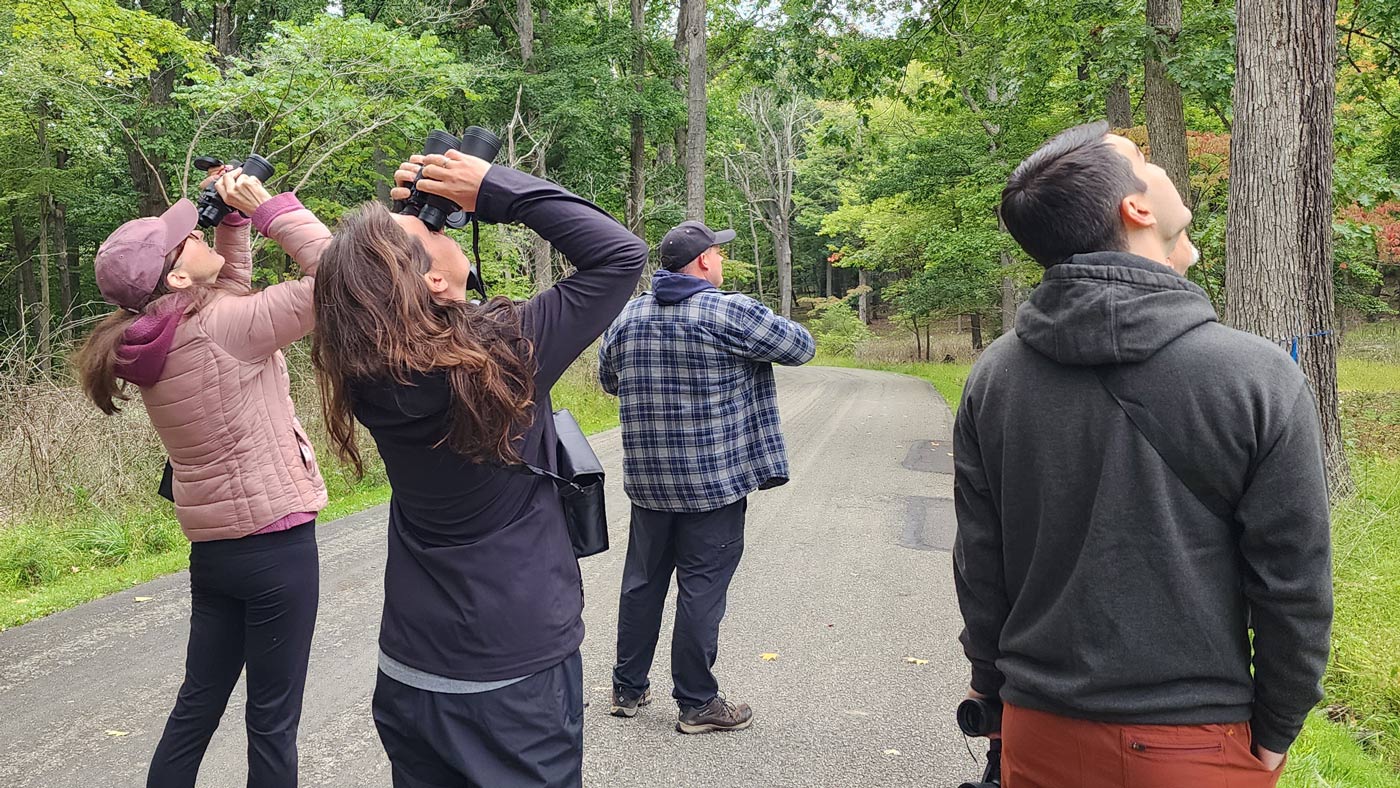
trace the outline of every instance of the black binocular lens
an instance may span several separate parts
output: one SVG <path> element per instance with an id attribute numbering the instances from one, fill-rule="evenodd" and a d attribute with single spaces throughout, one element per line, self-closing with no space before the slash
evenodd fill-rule
<path id="1" fill-rule="evenodd" d="M 203 228 L 213 227 L 219 224 L 233 209 L 226 205 L 212 182 L 201 194 L 197 204 L 198 225 Z M 250 154 L 244 162 L 234 160 L 227 162 L 230 168 L 242 167 L 244 175 L 249 175 L 265 182 L 274 175 L 275 169 L 266 159 L 256 154 Z M 195 166 L 204 171 L 223 165 L 217 158 L 202 156 L 195 160 Z"/>
<path id="2" fill-rule="evenodd" d="M 961 702 L 957 709 L 956 715 L 959 728 L 966 736 L 981 737 L 1000 731 L 1002 708 L 1000 704 L 976 698 L 970 698 Z"/>
<path id="3" fill-rule="evenodd" d="M 460 139 L 444 131 L 434 130 L 427 135 L 423 148 L 424 155 L 444 154 L 449 150 L 458 150 L 468 155 L 493 162 L 501 147 L 501 140 L 488 130 L 478 126 L 472 126 L 465 131 Z M 415 212 L 418 217 L 431 231 L 438 232 L 446 226 L 461 227 L 468 219 L 459 206 L 447 198 L 418 191 L 415 184 L 422 177 L 421 172 L 414 182 L 411 194 L 403 210 L 410 213 Z"/>

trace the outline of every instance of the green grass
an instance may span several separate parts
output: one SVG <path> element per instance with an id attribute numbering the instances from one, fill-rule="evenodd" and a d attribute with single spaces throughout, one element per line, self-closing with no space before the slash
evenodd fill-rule
<path id="1" fill-rule="evenodd" d="M 188 567 L 188 544 L 174 519 L 171 505 L 153 496 L 147 507 L 120 513 L 91 512 L 59 522 L 27 521 L 0 529 L 0 631 Z M 587 435 L 618 426 L 617 400 L 603 392 L 596 379 L 596 358 L 589 352 L 567 372 L 551 392 L 555 408 L 569 408 Z M 367 478 L 356 481 L 321 448 L 320 455 L 330 501 L 319 517 L 323 523 L 382 504 L 389 499 L 390 489 L 377 464 L 367 462 Z"/>
<path id="2" fill-rule="evenodd" d="M 1382 392 L 1395 392 L 1400 389 L 1400 364 L 1354 358 L 1341 358 L 1338 363 L 1338 388 L 1343 391 Z"/>
<path id="3" fill-rule="evenodd" d="M 1288 764 L 1278 788 L 1400 788 L 1400 777 L 1387 766 L 1367 756 L 1346 728 L 1330 723 L 1321 712 L 1314 712 L 1307 720 L 1303 733 L 1290 751 Z"/>

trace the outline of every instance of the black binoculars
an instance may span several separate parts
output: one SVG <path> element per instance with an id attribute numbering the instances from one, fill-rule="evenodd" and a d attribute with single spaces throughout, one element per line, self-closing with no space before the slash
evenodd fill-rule
<path id="1" fill-rule="evenodd" d="M 1002 705 L 998 702 L 975 698 L 969 698 L 961 702 L 956 712 L 957 722 L 964 735 L 971 737 L 984 737 L 1001 730 Z M 959 788 L 1001 788 L 1001 739 L 990 740 L 986 766 L 981 782 L 963 782 Z"/>
<path id="2" fill-rule="evenodd" d="M 460 228 L 469 221 L 469 216 L 455 203 L 448 198 L 419 191 L 416 183 L 422 177 L 421 171 L 411 187 L 411 194 L 398 212 L 416 215 L 431 231 L 439 232 L 445 227 Z M 429 133 L 423 147 L 423 155 L 444 154 L 450 150 L 457 150 L 465 154 L 490 162 L 494 160 L 501 148 L 501 140 L 488 130 L 478 126 L 471 126 L 465 130 L 460 138 L 444 131 L 436 130 Z"/>
<path id="3" fill-rule="evenodd" d="M 215 186 L 212 182 L 201 194 L 197 203 L 198 225 L 203 228 L 217 226 L 233 209 L 225 203 L 216 190 Z M 226 163 L 232 168 L 243 167 L 243 174 L 255 177 L 265 183 L 274 173 L 274 168 L 267 160 L 257 154 L 251 154 L 243 162 L 233 160 Z M 223 161 L 211 156 L 200 156 L 192 162 L 196 168 L 206 172 L 212 169 L 224 165 Z"/>

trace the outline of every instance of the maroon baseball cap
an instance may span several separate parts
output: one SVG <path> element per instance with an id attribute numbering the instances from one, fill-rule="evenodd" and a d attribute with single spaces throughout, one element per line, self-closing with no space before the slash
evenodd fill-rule
<path id="1" fill-rule="evenodd" d="M 126 222 L 114 231 L 100 246 L 94 261 L 96 280 L 104 299 L 110 304 L 132 311 L 139 311 L 149 301 L 165 271 L 167 258 L 198 225 L 197 207 L 188 199 L 180 199 L 158 217 L 147 217 Z"/>

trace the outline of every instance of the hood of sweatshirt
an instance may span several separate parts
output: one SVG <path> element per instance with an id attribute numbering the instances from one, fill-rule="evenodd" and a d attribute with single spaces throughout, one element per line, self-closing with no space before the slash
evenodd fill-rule
<path id="1" fill-rule="evenodd" d="M 679 303 L 694 295 L 707 290 L 715 289 L 714 285 L 706 280 L 686 274 L 674 273 L 663 269 L 656 271 L 652 278 L 651 289 L 654 296 L 659 303 L 670 305 Z"/>
<path id="2" fill-rule="evenodd" d="M 155 309 L 139 317 L 127 328 L 117 349 L 117 358 L 114 371 L 117 376 L 141 387 L 153 385 L 160 379 L 179 323 L 185 311 L 172 303 L 169 307 Z"/>
<path id="3" fill-rule="evenodd" d="M 1142 362 L 1186 332 L 1218 318 L 1204 290 L 1162 264 L 1125 252 L 1097 252 L 1077 255 L 1046 270 L 1042 282 L 1016 314 L 1016 332 L 1019 338 L 1038 352 L 1064 365 L 1089 365 Z"/>

